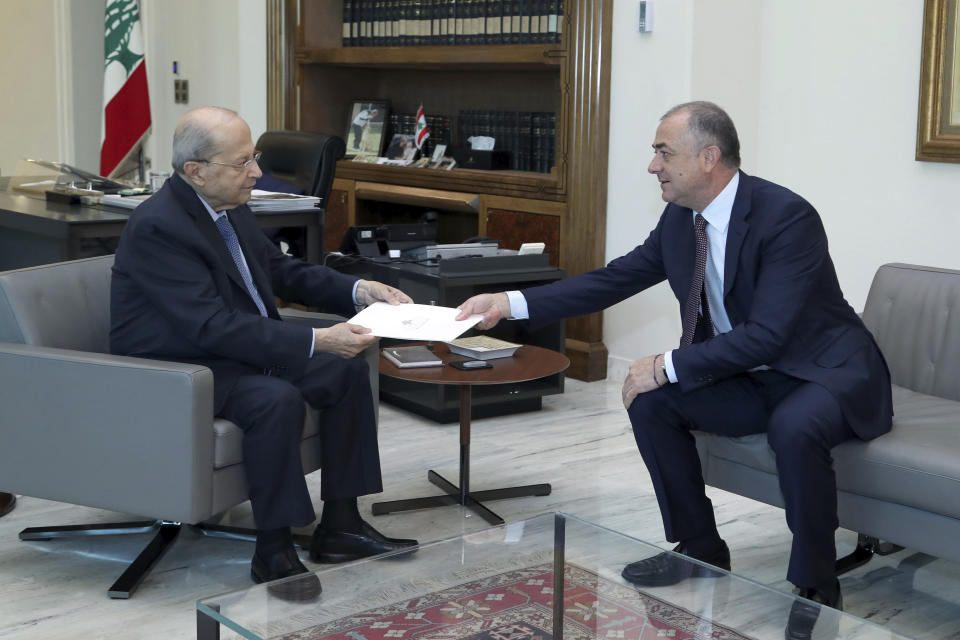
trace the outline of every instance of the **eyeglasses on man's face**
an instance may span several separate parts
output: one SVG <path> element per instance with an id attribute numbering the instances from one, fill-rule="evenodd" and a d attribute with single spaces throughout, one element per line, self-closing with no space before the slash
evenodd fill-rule
<path id="1" fill-rule="evenodd" d="M 242 171 L 246 170 L 258 163 L 263 153 L 258 151 L 254 153 L 253 157 L 242 163 L 237 164 L 233 163 L 227 163 L 208 160 L 201 160 L 202 163 L 220 165 L 230 167 Z"/>

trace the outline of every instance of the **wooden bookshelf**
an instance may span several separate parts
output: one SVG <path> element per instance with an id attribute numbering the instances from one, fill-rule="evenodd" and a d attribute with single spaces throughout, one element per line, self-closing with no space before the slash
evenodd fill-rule
<path id="1" fill-rule="evenodd" d="M 463 110 L 552 112 L 556 114 L 554 164 L 549 173 L 525 171 L 491 171 L 457 168 L 451 171 L 387 166 L 344 160 L 339 163 L 327 213 L 326 250 L 335 249 L 345 228 L 389 220 L 389 203 L 440 202 L 451 193 L 476 203 L 475 211 L 442 211 L 440 226 L 448 224 L 448 232 L 482 235 L 493 229 L 508 249 L 512 243 L 545 239 L 554 261 L 572 275 L 604 264 L 610 56 L 611 3 L 588 0 L 566 0 L 561 42 L 532 44 L 341 47 L 343 6 L 340 0 L 268 0 L 268 127 L 309 130 L 345 136 L 351 105 L 355 100 L 388 99 L 393 113 L 412 114 L 422 102 L 427 115 L 457 116 Z M 597 314 L 567 322 L 570 376 L 589 380 L 605 378 L 607 354 L 602 342 L 602 316 Z"/>

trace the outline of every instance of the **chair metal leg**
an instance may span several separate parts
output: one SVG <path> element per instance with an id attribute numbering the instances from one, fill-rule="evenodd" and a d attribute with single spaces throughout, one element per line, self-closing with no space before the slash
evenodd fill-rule
<path id="1" fill-rule="evenodd" d="M 144 533 L 156 527 L 159 523 L 154 520 L 86 525 L 75 525 L 44 527 L 31 527 L 23 529 L 18 536 L 22 540 L 49 540 L 57 538 Z"/>
<path id="2" fill-rule="evenodd" d="M 12 510 L 16 504 L 16 496 L 10 493 L 4 492 L 0 492 L 0 517 L 4 516 Z"/>
<path id="3" fill-rule="evenodd" d="M 858 533 L 858 540 L 857 545 L 851 553 L 838 559 L 835 565 L 835 571 L 837 575 L 843 574 L 867 563 L 875 555 L 885 556 L 900 551 L 904 547 L 888 542 L 882 542 L 876 537 Z"/>
<path id="4" fill-rule="evenodd" d="M 157 528 L 155 536 L 107 591 L 110 598 L 126 599 L 130 597 L 143 579 L 168 549 L 181 531 L 181 523 L 149 520 L 128 522 L 85 525 L 73 525 L 46 527 L 32 527 L 22 530 L 19 535 L 20 539 L 26 541 L 43 541 L 61 538 L 133 534 L 147 532 Z"/>
<path id="5" fill-rule="evenodd" d="M 109 597 L 116 599 L 128 599 L 153 567 L 163 556 L 178 536 L 182 528 L 180 523 L 160 522 L 158 531 L 151 541 L 108 590 Z"/>
<path id="6" fill-rule="evenodd" d="M 255 542 L 257 533 L 254 528 L 232 526 L 209 523 L 204 522 L 193 526 L 197 531 L 206 536 L 216 538 L 220 538 Z M 312 540 L 312 536 L 303 534 L 294 534 L 293 537 L 295 546 L 304 549 L 309 549 Z"/>

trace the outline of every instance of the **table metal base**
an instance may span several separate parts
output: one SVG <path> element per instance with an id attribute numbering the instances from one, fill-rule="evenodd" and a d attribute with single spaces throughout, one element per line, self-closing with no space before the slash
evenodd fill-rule
<path id="1" fill-rule="evenodd" d="M 460 504 L 470 509 L 493 525 L 503 524 L 505 520 L 481 503 L 486 501 L 520 497 L 549 495 L 552 489 L 550 484 L 544 483 L 471 492 L 469 486 L 469 457 L 471 406 L 471 386 L 463 383 L 460 388 L 460 486 L 454 484 L 433 470 L 428 470 L 427 480 L 445 491 L 448 495 L 430 496 L 374 503 L 371 510 L 374 515 L 382 515 L 393 512 L 408 511 Z"/>

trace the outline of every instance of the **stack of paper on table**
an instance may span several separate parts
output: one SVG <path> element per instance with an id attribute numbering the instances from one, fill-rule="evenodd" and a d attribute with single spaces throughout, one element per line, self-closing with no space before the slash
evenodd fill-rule
<path id="1" fill-rule="evenodd" d="M 487 336 L 472 336 L 474 337 L 461 338 L 448 342 L 451 352 L 476 359 L 486 360 L 512 356 L 515 351 L 522 345 Z"/>

